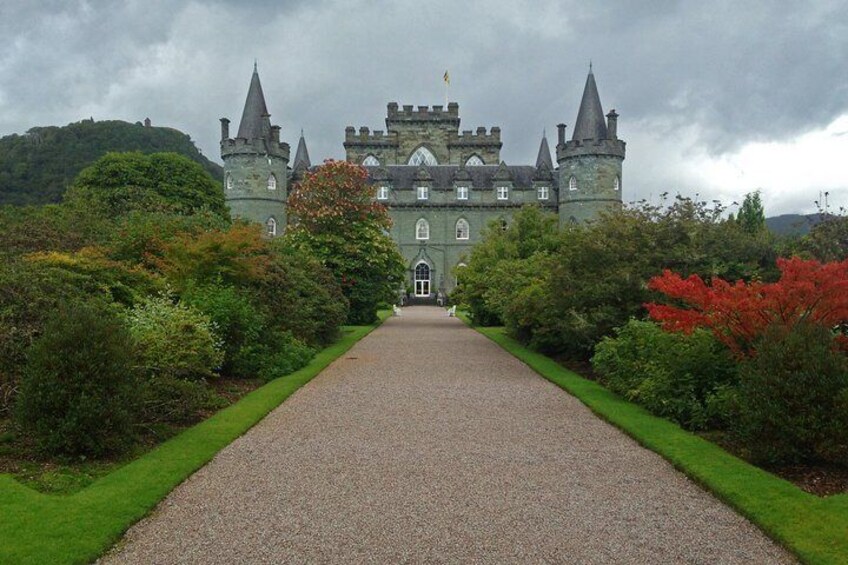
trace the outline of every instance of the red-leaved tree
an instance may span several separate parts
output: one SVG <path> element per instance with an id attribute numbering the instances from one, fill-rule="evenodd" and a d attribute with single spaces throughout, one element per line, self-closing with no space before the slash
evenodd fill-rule
<path id="1" fill-rule="evenodd" d="M 778 282 L 768 284 L 757 282 L 747 284 L 742 281 L 731 283 L 715 277 L 708 285 L 696 274 L 685 279 L 667 269 L 662 275 L 650 279 L 649 288 L 661 292 L 678 305 L 648 303 L 646 307 L 652 319 L 661 323 L 666 330 L 690 332 L 699 327 L 710 329 L 718 338 L 740 356 L 753 356 L 753 343 L 774 323 L 790 328 L 802 322 L 843 329 L 848 323 L 848 261 L 824 263 L 795 257 L 790 259 L 778 259 L 777 263 L 781 276 Z M 842 348 L 848 350 L 848 339 L 843 333 L 838 340 Z"/>

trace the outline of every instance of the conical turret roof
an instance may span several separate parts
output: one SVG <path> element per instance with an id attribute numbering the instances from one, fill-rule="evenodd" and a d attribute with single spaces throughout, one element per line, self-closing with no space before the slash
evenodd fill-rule
<path id="1" fill-rule="evenodd" d="M 599 140 L 607 138 L 607 129 L 601 104 L 594 76 L 590 67 L 582 99 L 574 129 L 572 140 L 582 141 L 588 139 Z"/>
<path id="2" fill-rule="evenodd" d="M 309 156 L 308 151 L 303 133 L 301 130 L 301 135 L 298 144 L 295 157 L 293 164 L 293 168 L 297 168 L 300 166 L 304 166 L 307 168 L 311 167 L 311 162 Z"/>
<path id="3" fill-rule="evenodd" d="M 270 120 L 256 65 L 255 65 L 239 128 L 237 137 L 247 139 L 251 139 L 264 138 L 268 136 L 270 131 Z"/>
<path id="4" fill-rule="evenodd" d="M 546 136 L 544 132 L 543 133 L 537 158 L 536 163 L 536 167 L 540 168 L 545 164 L 549 169 L 553 170 L 553 164 L 550 150 Z"/>

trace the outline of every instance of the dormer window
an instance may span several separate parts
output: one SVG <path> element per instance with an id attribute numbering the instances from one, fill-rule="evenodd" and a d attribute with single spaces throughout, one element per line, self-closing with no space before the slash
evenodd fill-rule
<path id="1" fill-rule="evenodd" d="M 614 180 L 614 187 L 613 187 L 615 191 L 619 191 L 620 189 L 620 177 L 616 176 Z"/>
<path id="2" fill-rule="evenodd" d="M 267 186 L 268 190 L 276 190 L 277 188 L 277 179 L 275 175 L 271 174 L 268 178 L 267 182 Z"/>
<path id="3" fill-rule="evenodd" d="M 226 175 L 225 182 L 225 186 L 227 190 L 232 190 L 233 188 L 233 181 L 232 177 L 228 172 Z"/>
<path id="4" fill-rule="evenodd" d="M 472 156 L 468 158 L 465 164 L 467 166 L 480 166 L 485 165 L 483 161 L 480 157 L 476 155 L 472 155 Z"/>
<path id="5" fill-rule="evenodd" d="M 277 221 L 272 217 L 266 221 L 266 231 L 267 235 L 273 237 L 277 235 Z"/>
<path id="6" fill-rule="evenodd" d="M 389 187 L 384 185 L 383 186 L 379 186 L 377 193 L 377 199 L 380 200 L 386 200 L 388 199 L 389 191 Z"/>
<path id="7" fill-rule="evenodd" d="M 500 200 L 508 200 L 509 196 L 509 188 L 506 186 L 498 186 L 497 189 L 497 199 Z"/>
<path id="8" fill-rule="evenodd" d="M 456 187 L 456 200 L 468 200 L 468 186 L 460 185 Z"/>
<path id="9" fill-rule="evenodd" d="M 418 186 L 417 189 L 417 199 L 420 200 L 427 200 L 429 195 L 429 190 L 428 186 Z"/>
<path id="10" fill-rule="evenodd" d="M 548 200 L 549 198 L 549 187 L 547 186 L 539 186 L 537 189 L 537 196 L 538 200 Z"/>
<path id="11" fill-rule="evenodd" d="M 418 166 L 422 164 L 429 166 L 434 166 L 439 164 L 432 152 L 425 147 L 422 146 L 415 150 L 408 160 L 408 165 Z"/>
<path id="12" fill-rule="evenodd" d="M 369 155 L 363 160 L 362 165 L 365 166 L 379 166 L 380 164 L 379 160 L 373 155 Z"/>
<path id="13" fill-rule="evenodd" d="M 577 182 L 577 180 L 575 176 L 571 176 L 569 180 L 569 190 L 572 191 L 576 191 L 578 187 Z"/>

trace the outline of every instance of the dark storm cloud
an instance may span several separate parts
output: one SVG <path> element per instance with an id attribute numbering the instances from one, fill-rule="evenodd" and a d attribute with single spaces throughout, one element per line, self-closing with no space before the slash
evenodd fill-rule
<path id="1" fill-rule="evenodd" d="M 442 72 L 451 70 L 450 98 L 459 102 L 463 128 L 502 126 L 504 143 L 503 158 L 511 163 L 533 162 L 543 127 L 553 139 L 557 122 L 573 123 L 591 58 L 605 108 L 621 112 L 620 135 L 631 142 L 626 167 L 635 194 L 649 193 L 648 183 L 692 182 L 681 176 L 688 156 L 730 154 L 751 141 L 790 140 L 807 131 L 820 129 L 848 110 L 848 84 L 843 61 L 848 49 L 848 19 L 844 2 L 578 2 L 404 2 L 348 1 L 177 2 L 160 0 L 123 2 L 4 2 L 0 7 L 0 29 L 7 44 L 0 58 L 0 134 L 20 132 L 34 125 L 61 124 L 87 117 L 138 120 L 150 115 L 155 124 L 172 126 L 190 133 L 210 158 L 217 158 L 218 117 L 238 118 L 256 57 L 273 121 L 283 126 L 283 138 L 295 145 L 300 128 L 305 128 L 313 160 L 343 156 L 342 141 L 346 124 L 382 129 L 386 103 L 443 104 Z"/>

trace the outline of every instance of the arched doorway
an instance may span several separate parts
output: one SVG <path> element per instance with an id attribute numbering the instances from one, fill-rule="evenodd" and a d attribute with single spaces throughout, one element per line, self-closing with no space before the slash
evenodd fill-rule
<path id="1" fill-rule="evenodd" d="M 415 267 L 414 274 L 414 292 L 416 297 L 429 297 L 430 293 L 430 278 L 431 274 L 429 265 L 425 262 L 421 262 Z"/>

